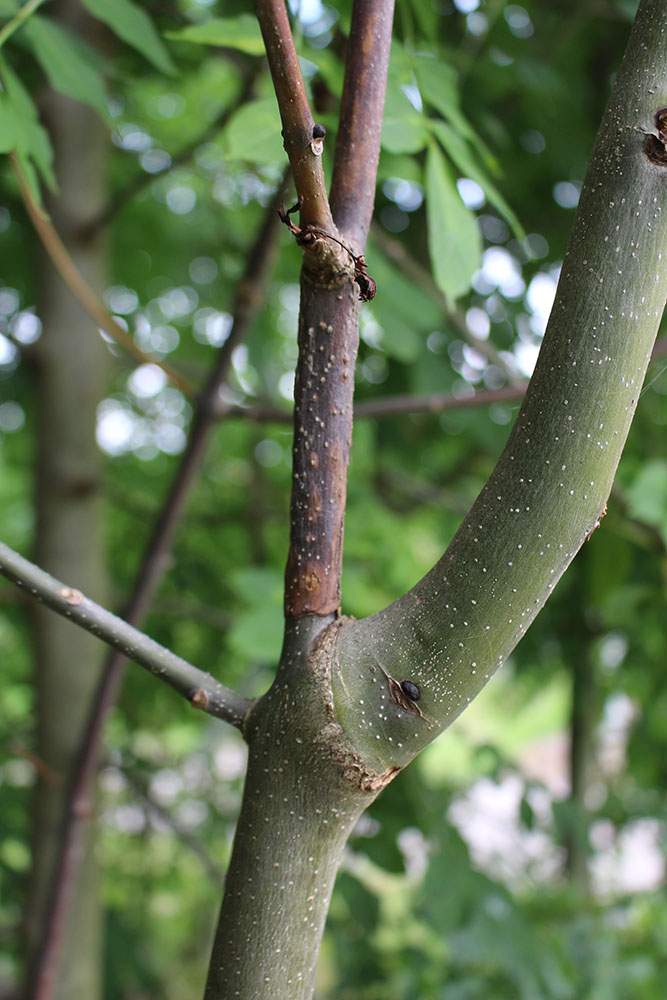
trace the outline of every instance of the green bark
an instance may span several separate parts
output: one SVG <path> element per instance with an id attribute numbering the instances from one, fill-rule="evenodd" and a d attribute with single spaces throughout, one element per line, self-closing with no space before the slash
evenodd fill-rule
<path id="1" fill-rule="evenodd" d="M 251 747 L 249 771 L 205 999 L 304 1000 L 311 996 L 314 969 L 333 877 L 353 821 L 389 780 L 463 710 L 507 657 L 602 514 L 637 401 L 665 302 L 667 233 L 662 220 L 667 172 L 644 155 L 642 129 L 655 130 L 654 114 L 667 104 L 667 65 L 664 60 L 667 14 L 664 0 L 643 2 L 596 142 L 545 343 L 524 404 L 497 467 L 442 559 L 416 587 L 382 612 L 359 622 L 309 618 L 290 623 L 276 683 L 254 708 L 245 734 Z M 422 697 L 414 703 L 400 689 L 403 679 L 418 684 Z"/>
<path id="2" fill-rule="evenodd" d="M 442 559 L 414 588 L 387 609 L 341 630 L 334 690 L 338 717 L 346 731 L 359 730 L 359 747 L 377 769 L 404 764 L 458 716 L 505 660 L 544 604 L 577 551 L 601 518 L 635 410 L 665 302 L 667 283 L 667 230 L 663 220 L 667 191 L 667 172 L 645 156 L 643 130 L 655 131 L 655 115 L 667 102 L 667 69 L 662 41 L 667 33 L 667 7 L 659 0 L 642 3 L 594 148 L 543 347 L 520 412 L 498 464 Z M 379 666 L 399 681 L 408 678 L 420 686 L 422 718 L 392 703 L 388 683 Z"/>

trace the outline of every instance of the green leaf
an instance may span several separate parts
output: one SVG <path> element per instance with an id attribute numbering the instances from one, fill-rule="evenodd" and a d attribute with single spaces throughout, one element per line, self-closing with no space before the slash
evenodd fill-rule
<path id="1" fill-rule="evenodd" d="M 15 138 L 15 131 L 13 114 L 11 105 L 5 93 L 0 90 L 0 153 L 7 153 L 12 151 L 16 145 Z"/>
<path id="2" fill-rule="evenodd" d="M 475 160 L 474 155 L 467 141 L 451 127 L 441 120 L 431 120 L 430 125 L 433 132 L 462 175 L 476 181 L 482 189 L 488 201 L 503 216 L 519 240 L 525 238 L 525 233 L 516 215 L 492 182 L 484 170 Z"/>
<path id="3" fill-rule="evenodd" d="M 629 512 L 636 519 L 651 525 L 661 531 L 663 538 L 667 539 L 667 461 L 656 459 L 645 464 L 626 493 Z"/>
<path id="4" fill-rule="evenodd" d="M 387 93 L 381 138 L 381 146 L 389 152 L 397 154 L 404 153 L 415 153 L 420 151 L 425 147 L 427 140 L 426 120 L 423 115 L 414 108 L 403 93 Z"/>
<path id="5" fill-rule="evenodd" d="M 89 104 L 101 113 L 104 117 L 108 117 L 105 89 L 101 73 L 94 67 L 93 61 L 94 55 L 68 32 L 49 19 L 39 16 L 34 16 L 23 27 L 23 36 L 43 69 L 53 89 L 74 99 Z"/>
<path id="6" fill-rule="evenodd" d="M 275 99 L 271 97 L 247 103 L 233 115 L 223 134 L 227 155 L 232 159 L 246 160 L 253 163 L 266 164 L 280 162 L 285 158 L 280 119 Z"/>
<path id="7" fill-rule="evenodd" d="M 39 122 L 36 109 L 29 95 L 18 78 L 4 60 L 0 58 L 0 74 L 5 88 L 3 98 L 3 115 L 11 140 L 11 144 L 5 139 L 3 143 L 7 150 L 13 150 L 26 177 L 32 194 L 38 204 L 41 204 L 41 195 L 35 166 L 51 190 L 56 190 L 57 186 L 52 167 L 53 153 L 48 134 Z"/>
<path id="8" fill-rule="evenodd" d="M 81 0 L 93 15 L 104 23 L 120 38 L 139 52 L 163 73 L 170 75 L 176 74 L 176 68 L 151 19 L 144 9 L 128 0 Z"/>
<path id="9" fill-rule="evenodd" d="M 222 18 L 213 17 L 204 23 L 191 25 L 177 31 L 166 32 L 166 36 L 172 39 L 200 44 L 232 48 L 246 53 L 250 55 L 264 55 L 264 45 L 257 19 L 252 14 L 244 13 L 236 17 Z"/>
<path id="10" fill-rule="evenodd" d="M 428 138 L 425 116 L 414 107 L 402 89 L 412 83 L 413 79 L 410 58 L 401 45 L 393 40 L 391 49 L 381 142 L 383 148 L 392 153 L 417 153 L 425 147 Z"/>
<path id="11" fill-rule="evenodd" d="M 454 178 L 444 157 L 434 142 L 428 148 L 425 176 L 426 206 L 428 230 L 428 243 L 434 278 L 444 295 L 450 300 L 458 298 L 469 289 L 472 277 L 480 265 L 482 244 L 476 218 L 463 204 L 457 190 Z"/>
<path id="12" fill-rule="evenodd" d="M 456 129 L 460 134 L 472 140 L 476 139 L 474 132 L 460 109 L 458 76 L 452 67 L 434 56 L 419 53 L 414 59 L 414 70 L 421 95 L 424 101 L 441 113 Z"/>

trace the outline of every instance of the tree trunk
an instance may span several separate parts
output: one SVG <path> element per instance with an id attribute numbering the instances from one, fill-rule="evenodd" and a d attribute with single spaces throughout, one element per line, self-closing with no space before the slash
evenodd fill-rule
<path id="1" fill-rule="evenodd" d="M 346 839 L 356 819 L 384 785 L 467 706 L 520 639 L 586 537 L 599 523 L 635 408 L 665 302 L 667 231 L 661 220 L 665 200 L 664 141 L 654 116 L 667 104 L 667 65 L 664 58 L 667 16 L 664 0 L 646 0 L 641 7 L 595 146 L 547 335 L 528 394 L 499 463 L 441 561 L 416 587 L 385 610 L 362 621 L 334 620 L 337 593 L 329 592 L 322 608 L 289 602 L 285 644 L 276 682 L 252 710 L 245 732 L 250 748 L 249 770 L 206 991 L 206 1000 L 307 1000 L 312 994 L 314 970 L 332 883 Z M 346 322 L 309 302 L 308 327 Z M 326 435 L 308 454 L 317 468 L 326 462 Z M 291 514 L 307 510 L 312 487 Z M 316 440 L 315 428 L 306 425 L 303 436 Z M 646 141 L 642 130 L 657 133 Z"/>
<path id="2" fill-rule="evenodd" d="M 97 330 L 63 284 L 49 260 L 39 256 L 39 312 L 44 332 L 33 353 L 37 436 L 35 485 L 37 514 L 35 542 L 36 558 L 42 566 L 99 600 L 106 596 L 102 508 L 99 493 L 100 456 L 95 441 L 96 410 L 104 389 L 109 354 Z M 50 892 L 54 856 L 61 830 L 70 773 L 77 754 L 91 699 L 99 677 L 100 644 L 92 635 L 74 628 L 39 604 L 33 611 L 37 712 L 36 750 L 39 757 L 57 777 L 50 782 L 40 775 L 35 792 L 33 819 L 33 865 L 26 914 L 28 974 L 40 945 L 42 923 Z M 84 224 L 101 210 L 106 190 L 107 135 L 105 126 L 91 109 L 59 95 L 49 93 L 43 108 L 54 146 L 60 193 L 48 207 L 78 268 L 95 289 L 105 287 L 106 251 L 99 237 L 84 242 L 79 235 Z M 93 1000 L 101 995 L 101 919 L 97 867 L 94 857 L 94 824 L 91 816 L 84 842 L 85 850 L 76 878 L 55 996 L 60 1000 L 80 997 Z M 61 4 L 58 17 L 72 27 L 79 20 L 91 23 L 76 3 Z"/>

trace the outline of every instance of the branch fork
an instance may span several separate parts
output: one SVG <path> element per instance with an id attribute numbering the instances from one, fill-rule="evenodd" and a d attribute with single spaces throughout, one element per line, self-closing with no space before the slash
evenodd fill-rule
<path id="1" fill-rule="evenodd" d="M 286 209 L 284 205 L 278 211 L 279 218 L 287 227 L 294 236 L 298 245 L 307 250 L 313 250 L 321 239 L 330 240 L 337 244 L 348 254 L 354 265 L 354 280 L 359 289 L 359 299 L 364 302 L 372 301 L 377 292 L 377 285 L 373 278 L 368 274 L 367 265 L 364 254 L 356 254 L 343 242 L 334 235 L 315 225 L 307 223 L 301 226 L 296 225 L 290 217 L 294 213 L 301 210 L 303 199 L 300 195 L 297 201 L 291 208 Z"/>

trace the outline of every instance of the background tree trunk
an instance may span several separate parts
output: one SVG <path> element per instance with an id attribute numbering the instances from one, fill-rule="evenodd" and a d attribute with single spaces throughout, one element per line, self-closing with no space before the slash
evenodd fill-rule
<path id="1" fill-rule="evenodd" d="M 35 557 L 41 565 L 102 602 L 107 596 L 102 502 L 99 494 L 100 456 L 95 441 L 96 409 L 106 387 L 109 353 L 101 337 L 43 253 L 39 253 L 38 312 L 43 324 L 43 335 L 33 350 L 34 398 L 37 425 Z M 35 789 L 33 823 L 33 865 L 25 918 L 28 943 L 28 972 L 40 943 L 41 927 L 50 892 L 53 861 L 59 839 L 70 774 L 79 749 L 91 698 L 98 681 L 101 652 L 99 641 L 38 605 L 33 609 L 37 723 L 36 751 L 54 779 L 40 775 Z M 107 129 L 97 114 L 88 107 L 50 92 L 43 108 L 54 146 L 60 192 L 47 206 L 78 268 L 92 287 L 100 291 L 105 287 L 106 249 L 103 237 L 82 238 L 83 225 L 98 214 L 106 198 Z M 94 819 L 91 815 L 84 840 L 86 847 L 76 878 L 55 995 L 61 1000 L 79 997 L 93 1000 L 101 995 L 101 913 L 97 867 L 94 856 Z M 74 2 L 60 5 L 58 18 L 85 34 L 86 27 L 100 29 Z"/>

